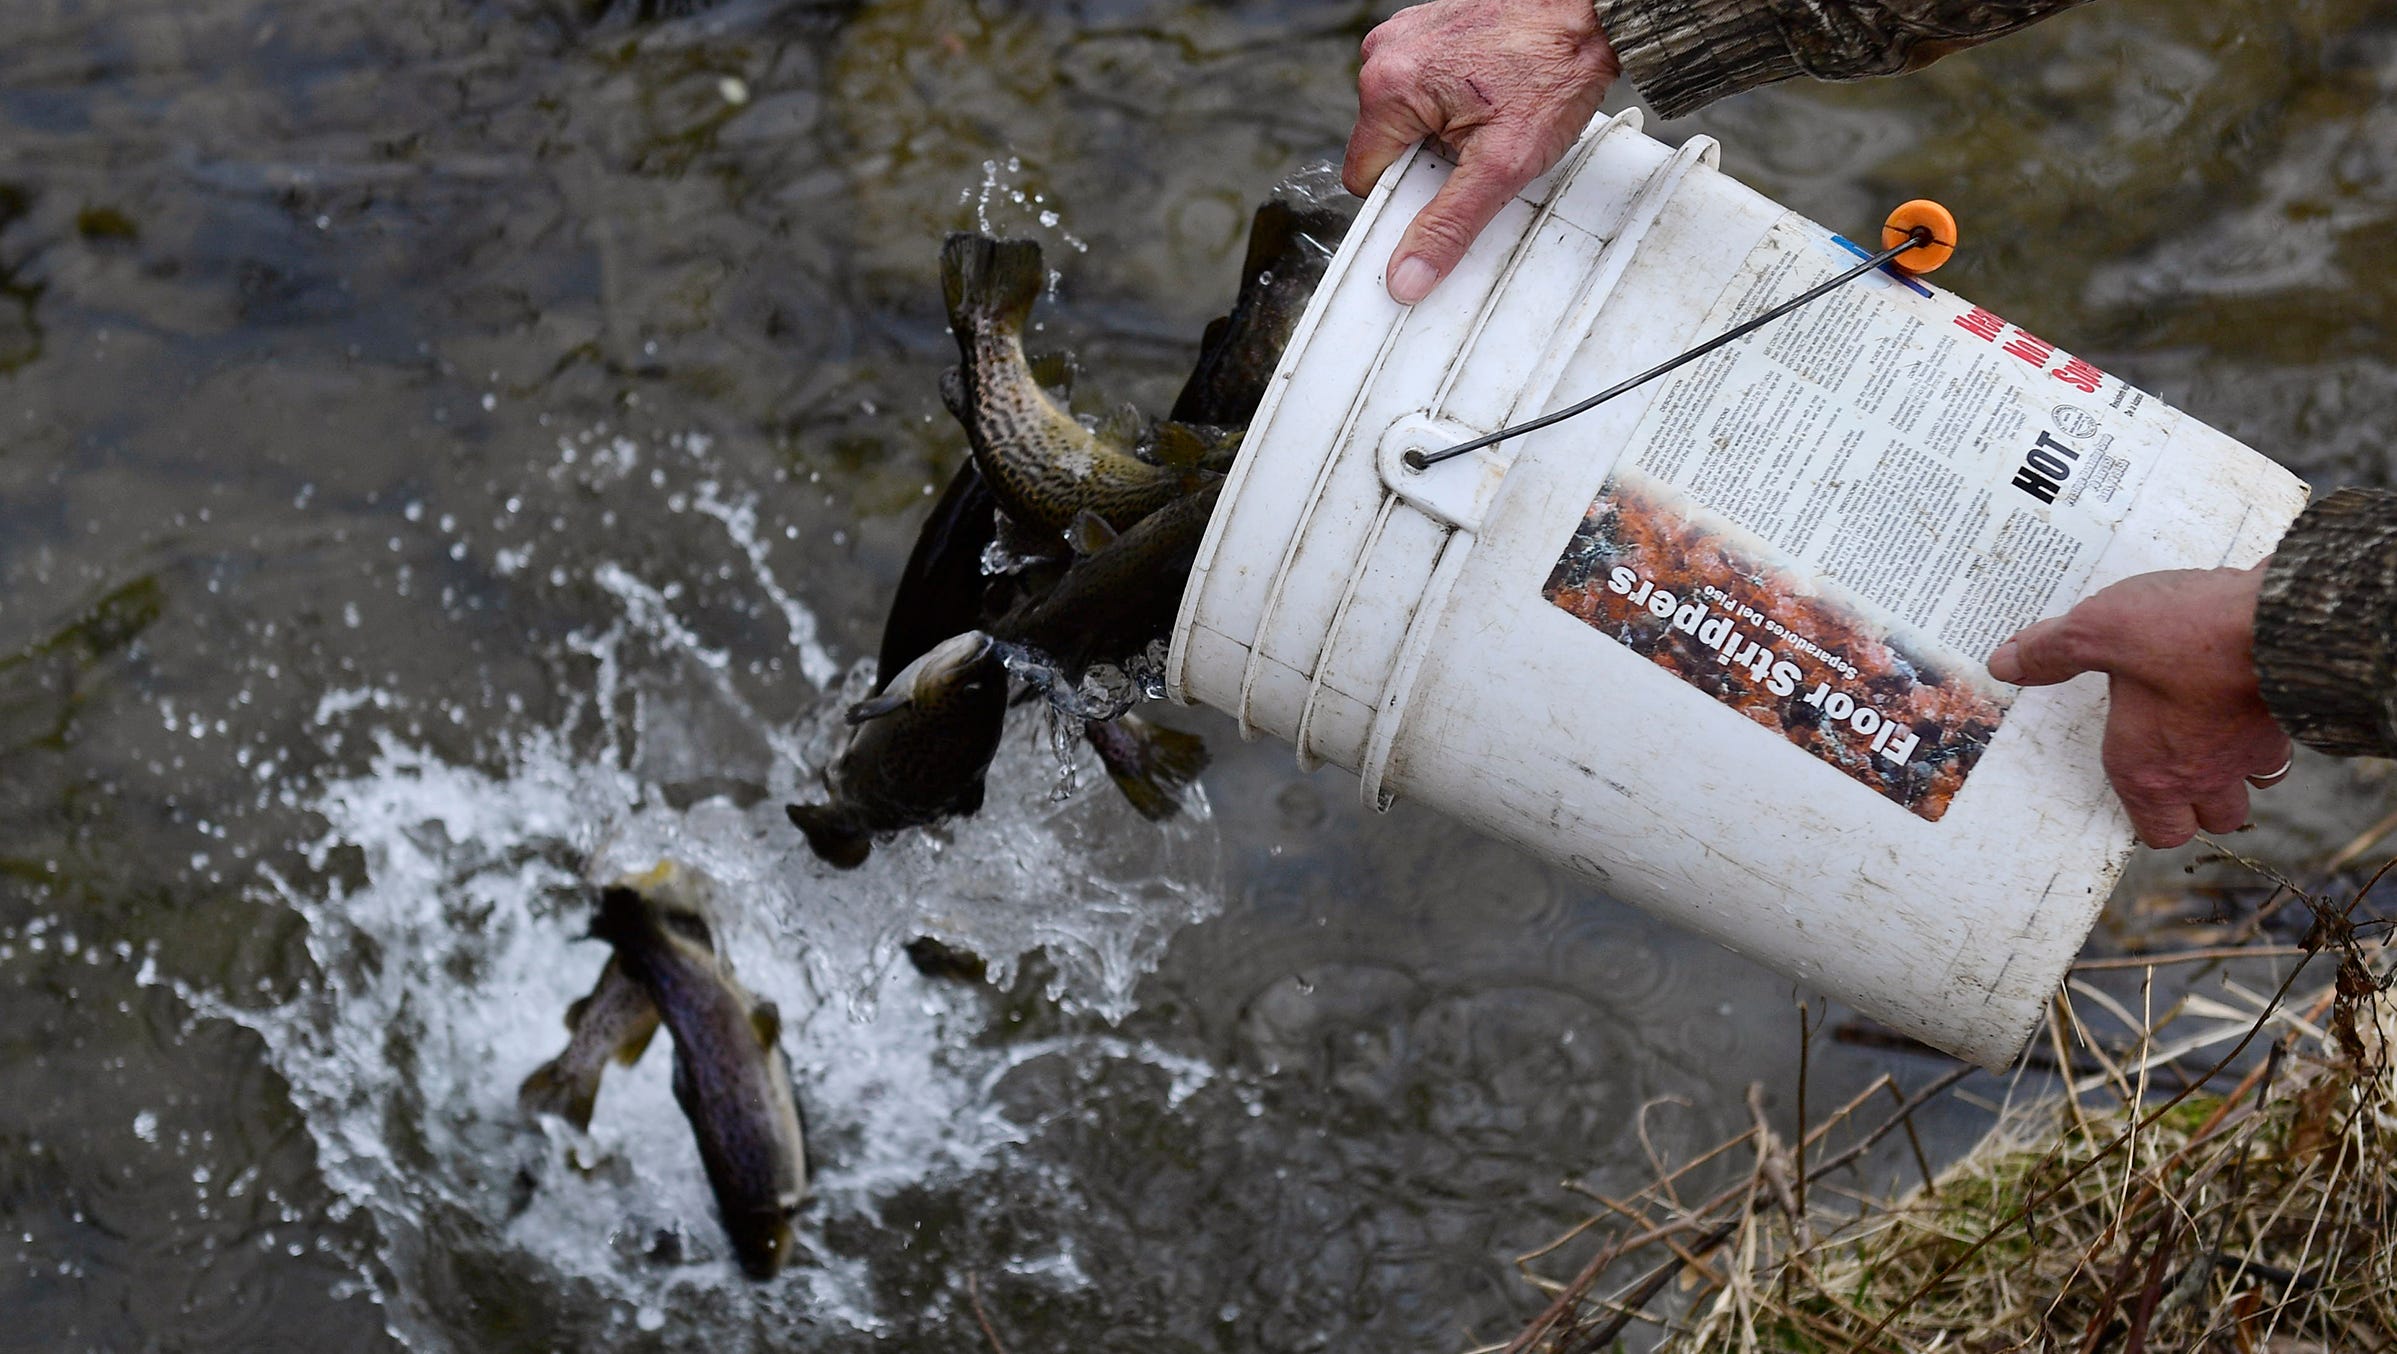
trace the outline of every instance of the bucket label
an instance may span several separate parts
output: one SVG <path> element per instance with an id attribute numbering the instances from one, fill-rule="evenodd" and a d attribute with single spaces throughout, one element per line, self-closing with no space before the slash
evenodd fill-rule
<path id="1" fill-rule="evenodd" d="M 2095 367 L 1933 287 L 1872 274 L 1661 380 L 1626 454 L 1588 510 L 1544 587 L 1546 599 L 1923 819 L 1940 820 L 2000 725 L 2015 691 L 1987 675 L 1986 656 L 2013 631 L 2075 602 L 2179 416 Z M 1727 329 L 1853 265 L 1861 251 L 1792 213 L 1769 232 L 1696 331 L 1701 337 Z"/>

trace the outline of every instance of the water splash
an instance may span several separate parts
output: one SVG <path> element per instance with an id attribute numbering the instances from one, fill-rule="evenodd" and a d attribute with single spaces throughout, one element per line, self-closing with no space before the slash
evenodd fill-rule
<path id="1" fill-rule="evenodd" d="M 1025 646 L 1003 643 L 997 647 L 1010 673 L 1043 696 L 1054 716 L 1073 721 L 1116 719 L 1144 702 L 1164 699 L 1170 641 L 1160 637 L 1136 655 L 1120 663 L 1091 663 L 1077 680 L 1069 681 L 1046 654 Z"/>
<path id="2" fill-rule="evenodd" d="M 979 185 L 962 193 L 961 200 L 973 204 L 977 230 L 994 237 L 1027 232 L 1035 227 L 1077 253 L 1088 253 L 1088 242 L 1061 227 L 1062 218 L 1043 190 L 1022 185 L 1028 170 L 1020 156 L 1010 156 L 1004 160 L 984 160 Z M 1051 286 L 1057 280 L 1052 271 Z"/>
<path id="3" fill-rule="evenodd" d="M 216 990 L 148 965 L 144 982 L 168 985 L 198 1012 L 256 1030 L 315 1143 L 320 1172 L 346 1213 L 372 1222 L 373 1252 L 351 1257 L 396 1335 L 418 1349 L 480 1348 L 490 1341 L 472 1314 L 524 1285 L 552 1294 L 538 1338 L 566 1348 L 614 1343 L 656 1329 L 725 1349 L 784 1347 L 793 1331 L 887 1332 L 874 1267 L 908 1244 L 880 1222 L 893 1193 L 1004 1175 L 1023 1132 L 991 1089 L 1013 1067 L 1081 1041 L 1097 1056 L 1155 1062 L 1183 1097 L 1214 1073 L 1092 1028 L 1132 1012 L 1137 986 L 1178 930 L 1221 909 L 1219 843 L 1203 793 L 1163 828 L 1140 820 L 1101 777 L 1062 801 L 1049 794 L 1053 764 L 1039 715 L 1021 712 L 993 768 L 982 814 L 887 842 L 864 869 L 841 874 L 816 863 L 781 811 L 840 745 L 840 711 L 868 678 L 809 654 L 801 668 L 825 693 L 795 726 L 765 719 L 734 679 L 737 663 L 681 619 L 668 590 L 609 560 L 584 571 L 618 613 L 565 642 L 586 682 L 553 724 L 499 736 L 494 753 L 462 766 L 410 731 L 426 701 L 373 684 L 323 693 L 307 725 L 311 740 L 352 754 L 293 802 L 322 828 L 254 875 L 257 901 L 303 918 L 313 975 L 281 995 Z M 679 860 L 719 882 L 723 947 L 746 986 L 778 1004 L 818 1172 L 801 1231 L 804 1259 L 775 1284 L 749 1284 L 731 1263 L 687 1126 L 670 1092 L 670 1039 L 630 1069 L 610 1068 L 588 1136 L 523 1121 L 514 1101 L 521 1078 L 564 1046 L 563 1011 L 595 981 L 606 947 L 587 938 L 588 883 L 665 859 Z M 1048 995 L 1082 1030 L 1014 1045 L 990 1036 L 991 990 L 922 978 L 902 958 L 904 944 L 923 934 L 986 958 L 996 987 L 1012 986 L 1028 956 L 1043 955 Z M 775 585 L 757 541 L 754 496 L 709 479 L 689 502 L 720 523 L 804 650 L 814 615 Z M 624 480 L 654 451 L 604 436 L 561 458 Z M 677 793 L 694 769 L 726 767 L 745 748 L 747 793 Z M 1069 1252 L 1033 1248 L 1010 1267 L 1069 1288 L 1082 1271 Z"/>

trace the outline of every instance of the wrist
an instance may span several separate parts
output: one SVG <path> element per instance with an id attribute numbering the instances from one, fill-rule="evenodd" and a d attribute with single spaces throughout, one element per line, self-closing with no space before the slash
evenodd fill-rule
<path id="1" fill-rule="evenodd" d="M 1682 117 L 1719 98 L 1798 74 L 1779 24 L 1765 0 L 1591 0 L 1597 23 L 1606 36 L 1622 71 L 1661 118 Z"/>
<path id="2" fill-rule="evenodd" d="M 2263 697 L 2274 718 L 2297 740 L 2335 755 L 2389 755 L 2397 746 L 2389 724 L 2390 657 L 2385 627 L 2397 608 L 2397 527 L 2385 496 L 2343 489 L 2309 508 L 2292 527 L 2263 571 L 2255 615 L 2253 656 Z"/>

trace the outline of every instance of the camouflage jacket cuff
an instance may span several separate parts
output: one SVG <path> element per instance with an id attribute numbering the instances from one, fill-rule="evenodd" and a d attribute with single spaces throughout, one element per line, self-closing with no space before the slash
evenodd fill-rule
<path id="1" fill-rule="evenodd" d="M 1766 0 L 1593 0 L 1600 27 L 1635 87 L 1661 118 L 1681 117 L 1721 97 L 1803 74 Z"/>
<path id="2" fill-rule="evenodd" d="M 2263 696 L 2275 719 L 2298 741 L 2333 755 L 2397 756 L 2397 666 L 2391 650 L 2397 647 L 2397 492 L 2344 488 L 2310 507 L 2285 535 L 2264 576 L 2256 615 L 2254 653 Z"/>
<path id="3" fill-rule="evenodd" d="M 1601 27 L 1637 88 L 1662 117 L 1681 117 L 1721 97 L 1802 75 L 1825 80 L 1852 80 L 1918 69 L 1948 53 L 1999 37 L 2089 0 L 1593 0 Z"/>

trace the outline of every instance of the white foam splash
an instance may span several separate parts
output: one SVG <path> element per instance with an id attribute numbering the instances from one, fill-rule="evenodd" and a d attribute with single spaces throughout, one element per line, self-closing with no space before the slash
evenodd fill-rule
<path id="1" fill-rule="evenodd" d="M 460 1289 L 475 1282 L 535 1283 L 587 1327 L 560 1333 L 567 1346 L 596 1347 L 650 1327 L 661 1312 L 713 1349 L 769 1348 L 767 1332 L 827 1321 L 868 1333 L 888 1329 L 861 1245 L 893 1190 L 999 1171 L 1021 1132 L 992 1094 L 1007 1069 L 1076 1042 L 1166 1068 L 1177 1103 L 1213 1073 L 1109 1034 L 1068 1034 L 1031 1048 L 976 1038 L 990 1006 L 973 987 L 921 978 L 901 955 L 906 941 L 927 934 L 983 955 L 1000 985 L 1037 949 L 1053 964 L 1052 997 L 1072 1009 L 1120 1019 L 1175 931 L 1221 907 L 1217 837 L 1203 793 L 1175 823 L 1146 824 L 1099 775 L 1060 803 L 1037 710 L 1017 710 L 977 817 L 885 841 L 863 869 L 839 873 L 815 861 L 781 809 L 837 747 L 842 673 L 819 648 L 802 665 L 826 695 L 798 727 L 774 726 L 744 698 L 728 654 L 703 643 L 663 591 L 614 562 L 587 571 L 622 614 L 569 640 L 588 678 L 556 725 L 502 736 L 484 764 L 454 765 L 401 731 L 440 698 L 364 686 L 324 692 L 311 715 L 311 736 L 324 750 L 351 748 L 350 773 L 292 793 L 321 823 L 296 872 L 257 871 L 258 893 L 304 918 L 316 974 L 286 1001 L 211 991 L 145 964 L 143 981 L 169 984 L 200 1012 L 255 1029 L 314 1139 L 322 1178 L 378 1238 L 360 1273 L 401 1340 L 424 1350 L 477 1347 Z M 596 981 L 606 947 L 587 939 L 588 883 L 664 859 L 676 859 L 719 882 L 721 941 L 746 986 L 778 1004 L 818 1171 L 800 1235 L 806 1256 L 774 1284 L 751 1284 L 731 1265 L 688 1126 L 670 1093 L 670 1037 L 632 1068 L 610 1068 L 589 1135 L 525 1123 L 514 1101 L 523 1076 L 564 1047 L 563 1011 Z M 709 482 L 697 506 L 719 519 L 804 652 L 815 633 L 813 613 L 773 583 L 756 540 L 754 498 Z M 671 808 L 662 787 L 677 767 L 722 764 L 726 746 L 745 747 L 769 797 L 743 808 L 722 797 Z M 1014 1257 L 1062 1287 L 1083 1281 L 1070 1254 Z M 629 468 L 641 449 L 590 438 Z"/>
<path id="2" fill-rule="evenodd" d="M 757 497 L 751 493 L 725 498 L 718 483 L 713 479 L 702 481 L 692 501 L 692 508 L 723 523 L 729 537 L 749 561 L 754 580 L 778 607 L 788 628 L 791 646 L 799 653 L 802 673 L 820 689 L 828 689 L 839 680 L 840 669 L 819 641 L 815 617 L 780 584 L 770 567 L 767 545 L 758 532 Z"/>

